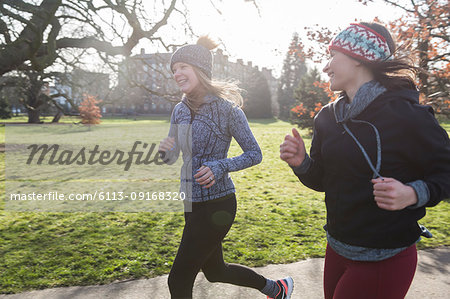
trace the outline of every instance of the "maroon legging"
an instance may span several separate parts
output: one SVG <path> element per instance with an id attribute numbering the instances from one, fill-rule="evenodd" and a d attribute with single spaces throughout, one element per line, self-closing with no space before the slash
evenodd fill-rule
<path id="1" fill-rule="evenodd" d="M 415 244 L 396 255 L 388 259 L 377 262 L 360 262 L 350 260 L 339 255 L 327 244 L 324 274 L 324 287 L 325 299 L 357 299 L 361 298 L 368 299 L 397 299 L 404 298 L 411 284 L 415 273 L 417 262 L 417 252 Z"/>

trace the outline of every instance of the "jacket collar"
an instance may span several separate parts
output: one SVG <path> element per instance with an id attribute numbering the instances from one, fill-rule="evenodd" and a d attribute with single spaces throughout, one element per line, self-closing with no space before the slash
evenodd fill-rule
<path id="1" fill-rule="evenodd" d="M 342 96 L 337 100 L 333 106 L 334 115 L 337 123 L 343 123 L 356 117 L 370 105 L 375 99 L 386 91 L 386 88 L 376 81 L 370 81 L 363 84 L 358 90 L 352 102 L 348 104 L 348 99 L 346 95 Z"/>
<path id="2" fill-rule="evenodd" d="M 214 95 L 208 94 L 203 99 L 203 101 L 201 105 L 200 106 L 204 104 L 209 104 L 211 103 L 219 100 L 219 97 L 218 97 Z M 182 102 L 186 103 L 188 100 L 188 98 L 184 95 L 182 99 Z"/>

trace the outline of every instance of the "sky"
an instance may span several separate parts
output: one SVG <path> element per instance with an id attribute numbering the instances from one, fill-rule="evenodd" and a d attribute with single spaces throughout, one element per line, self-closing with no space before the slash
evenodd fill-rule
<path id="1" fill-rule="evenodd" d="M 403 11 L 375 0 L 376 3 L 365 6 L 355 0 L 255 0 L 258 8 L 251 1 L 239 0 L 214 0 L 216 8 L 211 4 L 211 0 L 185 0 L 192 28 L 197 35 L 209 34 L 213 39 L 223 41 L 221 47 L 232 61 L 240 58 L 246 61 L 252 61 L 254 66 L 267 67 L 273 70 L 274 75 L 279 76 L 285 56 L 294 32 L 298 32 L 304 43 L 306 43 L 304 27 L 318 24 L 322 27 L 326 27 L 335 30 L 342 29 L 355 20 L 370 21 L 377 17 L 384 22 L 398 18 L 403 15 Z M 194 43 L 196 40 L 186 40 L 186 36 L 181 35 L 175 38 L 183 43 Z M 216 11 L 220 9 L 221 15 Z M 324 66 L 317 65 L 320 69 Z"/>

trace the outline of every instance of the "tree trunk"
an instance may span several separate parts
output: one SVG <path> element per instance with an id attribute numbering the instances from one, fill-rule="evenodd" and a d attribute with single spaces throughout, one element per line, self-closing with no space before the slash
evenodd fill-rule
<path id="1" fill-rule="evenodd" d="M 36 124 L 38 123 L 42 123 L 44 122 L 40 121 L 40 113 L 39 109 L 33 109 L 35 110 L 29 109 L 28 110 L 28 123 L 32 123 Z"/>
<path id="2" fill-rule="evenodd" d="M 61 111 L 58 111 L 58 112 L 54 117 L 52 121 L 52 123 L 58 123 L 60 119 L 63 114 Z"/>
<path id="3" fill-rule="evenodd" d="M 428 71 L 428 65 L 429 61 L 427 52 L 429 47 L 429 44 L 427 40 L 421 40 L 423 41 L 419 41 L 418 45 L 419 55 L 419 66 L 423 69 L 427 71 Z M 429 93 L 429 89 L 428 74 L 424 72 L 420 72 L 418 76 L 420 81 L 422 85 L 421 92 L 427 96 L 428 98 Z"/>

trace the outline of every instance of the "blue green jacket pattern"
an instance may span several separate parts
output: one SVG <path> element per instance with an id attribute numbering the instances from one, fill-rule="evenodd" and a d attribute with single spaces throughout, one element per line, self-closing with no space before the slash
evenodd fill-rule
<path id="1" fill-rule="evenodd" d="M 229 173 L 247 168 L 262 162 L 262 154 L 259 146 L 249 127 L 245 114 L 240 108 L 228 101 L 215 96 L 205 96 L 204 102 L 195 113 L 187 106 L 185 98 L 175 106 L 171 118 L 171 127 L 168 135 L 176 139 L 176 147 L 169 153 L 170 163 L 174 163 L 178 157 L 181 150 L 183 157 L 183 166 L 181 172 L 181 187 L 185 184 L 192 188 L 191 192 L 192 196 L 186 199 L 195 202 L 201 202 L 216 199 L 235 192 L 235 188 Z M 216 183 L 207 189 L 199 185 L 193 177 L 197 171 L 202 165 L 210 168 L 214 175 Z M 241 155 L 228 158 L 227 155 L 233 137 L 244 151 Z"/>

